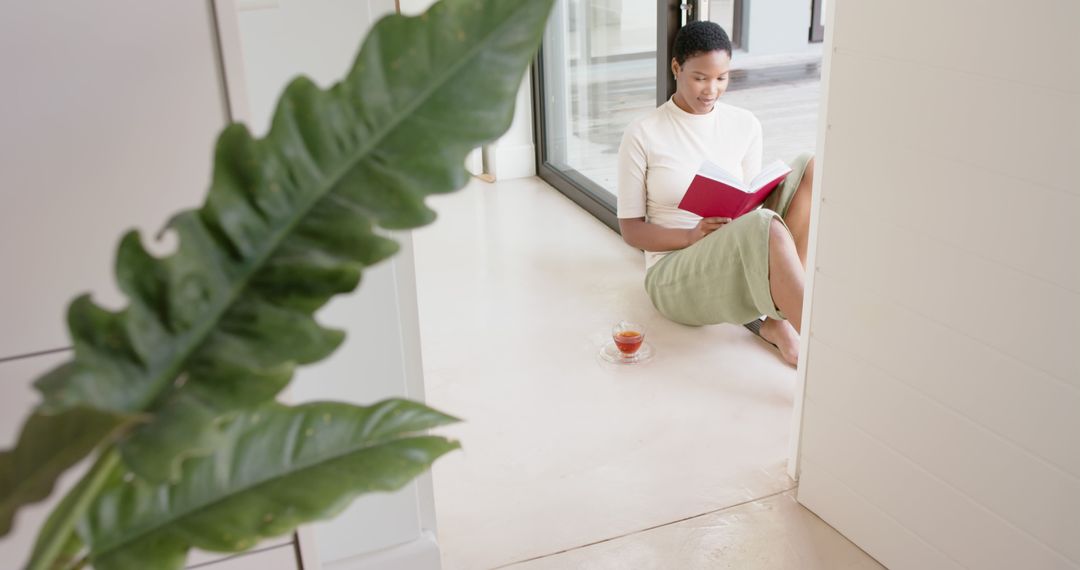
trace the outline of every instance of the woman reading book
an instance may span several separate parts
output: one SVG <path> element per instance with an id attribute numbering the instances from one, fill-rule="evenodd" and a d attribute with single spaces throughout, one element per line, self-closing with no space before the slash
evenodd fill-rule
<path id="1" fill-rule="evenodd" d="M 688 325 L 726 323 L 745 324 L 779 349 L 783 358 L 794 366 L 797 362 L 813 169 L 813 157 L 805 154 L 792 161 L 792 171 L 761 207 L 735 219 L 702 217 L 677 208 L 698 168 L 707 159 L 744 181 L 752 179 L 762 167 L 762 131 L 760 123 L 750 112 L 718 101 L 728 85 L 732 48 L 725 30 L 713 22 L 693 22 L 680 30 L 674 42 L 671 69 L 678 87 L 670 100 L 648 115 L 633 121 L 624 134 L 619 152 L 618 181 L 618 216 L 623 240 L 645 252 L 646 270 L 645 287 L 654 305 L 666 318 Z"/>

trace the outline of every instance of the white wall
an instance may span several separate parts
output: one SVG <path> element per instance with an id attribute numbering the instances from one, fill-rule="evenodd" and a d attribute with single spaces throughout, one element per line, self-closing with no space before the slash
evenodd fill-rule
<path id="1" fill-rule="evenodd" d="M 0 113 L 0 188 L 4 206 L 0 211 L 0 266 L 5 267 L 0 305 L 0 367 L 0 449 L 13 446 L 24 418 L 38 400 L 30 381 L 68 357 L 67 351 L 41 355 L 35 353 L 69 346 L 63 319 L 67 302 L 78 293 L 90 291 L 96 299 L 115 307 L 121 302 L 111 274 L 116 243 L 124 230 L 137 226 L 150 241 L 173 211 L 198 205 L 209 180 L 212 143 L 228 117 L 217 54 L 212 6 L 209 2 L 173 2 L 151 6 L 130 0 L 111 0 L 99 2 L 19 3 L 5 6 L 0 21 L 0 74 L 7 78 Z M 51 499 L 20 511 L 14 531 L 0 541 L 0 559 L 7 568 L 25 562 L 37 530 L 53 506 L 82 473 L 78 467 L 63 478 Z M 290 535 L 272 542 L 279 547 L 214 566 L 223 570 L 297 568 Z M 195 563 L 220 559 L 221 555 L 196 554 Z M 168 244 L 147 243 L 162 253 Z"/>
<path id="2" fill-rule="evenodd" d="M 239 26 L 253 131 L 261 134 L 268 128 L 276 98 L 285 85 L 298 74 L 304 74 L 324 88 L 338 81 L 350 68 L 363 37 L 378 18 L 396 11 L 394 0 L 279 0 L 270 8 L 247 9 L 240 3 Z"/>
<path id="3" fill-rule="evenodd" d="M 496 141 L 484 147 L 484 157 L 485 171 L 498 180 L 502 180 L 534 176 L 536 172 L 536 159 L 533 132 L 532 93 L 530 72 L 526 72 L 517 96 L 512 124 L 506 133 Z"/>
<path id="4" fill-rule="evenodd" d="M 401 13 L 405 15 L 412 16 L 419 15 L 435 3 L 435 0 L 399 0 L 399 5 Z"/>
<path id="5" fill-rule="evenodd" d="M 1076 255 L 1080 234 L 1080 190 L 1069 170 L 1080 149 L 1080 42 L 1074 32 L 1080 5 L 1070 0 L 1035 0 L 1016 10 L 995 9 L 978 0 L 885 2 L 836 1 L 827 49 L 824 153 L 819 170 L 819 222 L 810 308 L 799 500 L 890 568 L 1080 568 L 1080 366 L 1074 346 L 1080 337 L 1080 268 Z"/>
<path id="6" fill-rule="evenodd" d="M 809 44 L 809 32 L 811 20 L 811 8 L 809 0 L 744 0 L 744 20 L 745 24 L 742 49 L 752 55 L 763 55 L 805 51 Z"/>
<path id="7" fill-rule="evenodd" d="M 136 226 L 152 239 L 173 211 L 196 206 L 209 181 L 212 143 L 227 117 L 217 64 L 208 1 L 149 4 L 135 0 L 105 0 L 90 3 L 73 1 L 45 3 L 25 2 L 6 3 L 0 21 L 0 66 L 4 79 L 0 121 L 0 263 L 3 268 L 3 293 L 0 297 L 0 359 L 68 345 L 64 317 L 67 303 L 79 292 L 92 291 L 99 300 L 114 305 L 121 299 L 112 279 L 113 252 L 122 231 Z"/>

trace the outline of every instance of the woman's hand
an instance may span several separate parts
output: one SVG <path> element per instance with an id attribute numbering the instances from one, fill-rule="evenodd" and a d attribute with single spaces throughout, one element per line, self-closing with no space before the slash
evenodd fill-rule
<path id="1" fill-rule="evenodd" d="M 730 218 L 713 217 L 701 219 L 695 227 L 689 229 L 664 227 L 648 222 L 643 218 L 619 218 L 620 232 L 625 242 L 634 247 L 644 250 L 658 252 L 678 250 L 688 247 L 731 221 Z"/>
<path id="2" fill-rule="evenodd" d="M 688 247 L 730 222 L 732 218 L 720 217 L 710 217 L 706 218 L 702 218 L 695 227 L 688 230 L 688 241 L 685 247 Z"/>

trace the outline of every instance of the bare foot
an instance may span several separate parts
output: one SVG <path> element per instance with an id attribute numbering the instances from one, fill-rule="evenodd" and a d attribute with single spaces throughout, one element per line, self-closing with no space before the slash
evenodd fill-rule
<path id="1" fill-rule="evenodd" d="M 762 324 L 760 329 L 761 337 L 765 340 L 777 346 L 783 359 L 793 366 L 797 366 L 799 351 L 799 336 L 792 325 L 787 320 L 779 320 L 768 318 Z"/>

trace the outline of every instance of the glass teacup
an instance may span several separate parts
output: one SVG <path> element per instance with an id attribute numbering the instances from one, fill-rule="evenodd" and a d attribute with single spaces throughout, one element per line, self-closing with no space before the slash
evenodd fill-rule
<path id="1" fill-rule="evenodd" d="M 642 345 L 645 335 L 645 329 L 642 324 L 628 321 L 622 321 L 613 327 L 612 334 L 613 340 L 616 346 L 624 357 L 630 357 L 637 353 Z"/>

